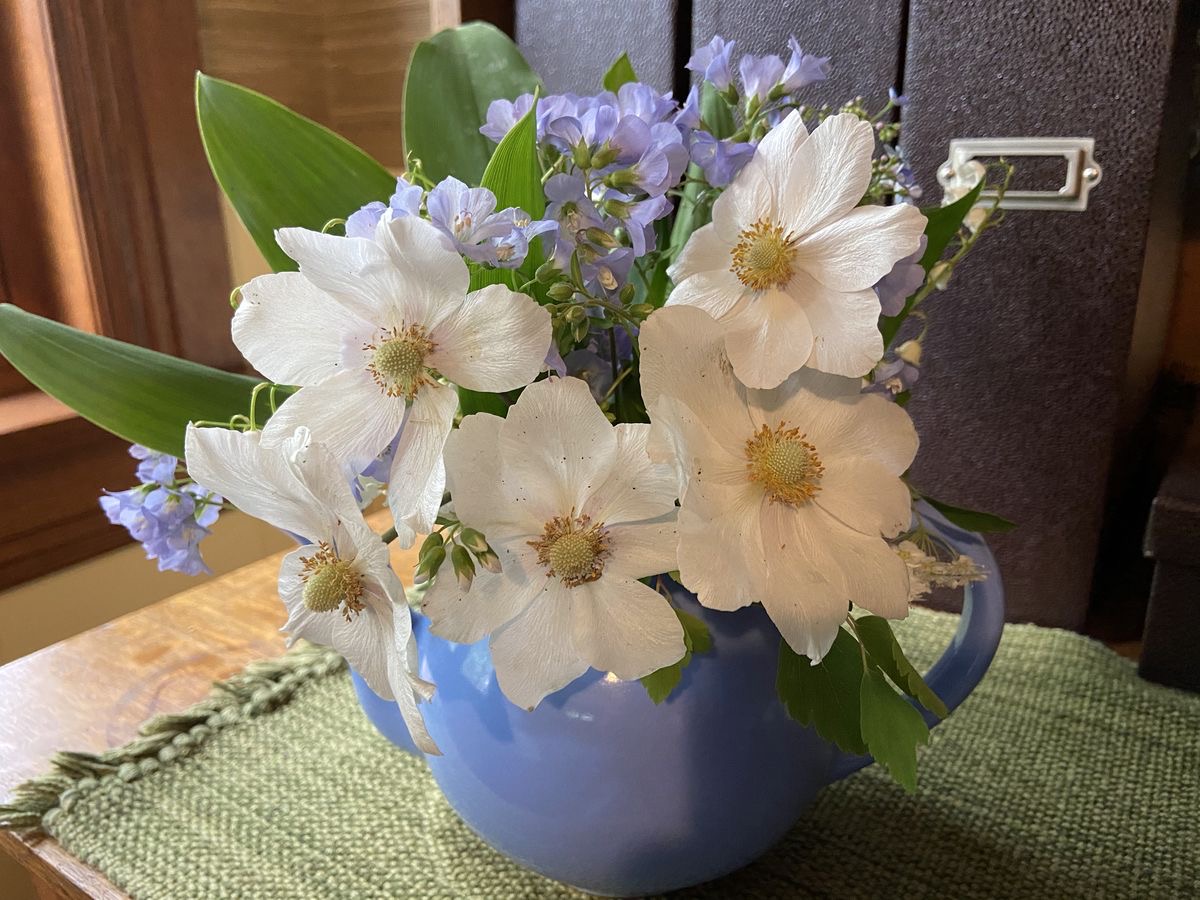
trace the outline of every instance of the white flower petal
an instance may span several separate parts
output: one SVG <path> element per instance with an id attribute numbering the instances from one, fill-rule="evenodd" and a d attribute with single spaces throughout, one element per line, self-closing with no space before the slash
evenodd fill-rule
<path id="1" fill-rule="evenodd" d="M 515 501 L 505 489 L 498 450 L 499 435 L 504 419 L 490 414 L 478 413 L 466 417 L 447 439 L 444 456 L 447 473 L 447 488 L 452 494 L 456 514 L 463 523 L 482 532 L 491 540 L 499 540 L 516 533 L 528 534 L 540 531 L 544 521 L 531 514 L 526 505 Z"/>
<path id="2" fill-rule="evenodd" d="M 786 146 L 782 140 L 773 145 L 760 146 L 754 158 L 772 156 L 771 171 L 781 177 L 773 183 L 777 203 L 778 222 L 787 233 L 800 237 L 849 212 L 861 201 L 869 185 L 875 142 L 874 131 L 870 124 L 848 112 L 828 117 L 799 145 Z M 799 117 L 798 112 L 788 117 Z"/>
<path id="3" fill-rule="evenodd" d="M 411 546 L 417 534 L 427 533 L 433 527 L 444 491 L 446 477 L 443 459 L 443 452 L 458 405 L 457 395 L 453 388 L 445 385 L 425 385 L 419 389 L 404 423 L 391 468 L 387 497 L 401 547 Z"/>
<path id="4" fill-rule="evenodd" d="M 617 454 L 617 435 L 594 400 L 586 383 L 579 378 L 552 378 L 530 385 L 510 410 L 500 431 L 498 448 L 503 460 L 504 484 L 516 503 L 526 504 L 532 516 L 543 522 L 581 510 L 589 496 L 604 482 Z"/>
<path id="5" fill-rule="evenodd" d="M 878 297 L 873 290 L 844 293 L 825 286 L 804 272 L 797 272 L 785 290 L 802 306 L 815 338 L 805 364 L 820 371 L 848 377 L 861 377 L 871 370 L 883 355 L 885 348 L 877 325 L 881 310 Z"/>
<path id="6" fill-rule="evenodd" d="M 282 250 L 300 265 L 301 274 L 319 289 L 329 294 L 364 320 L 378 326 L 395 324 L 395 312 L 413 292 L 392 264 L 384 249 L 367 239 L 336 236 L 301 228 L 290 227 L 276 230 L 276 239 Z"/>
<path id="7" fill-rule="evenodd" d="M 876 460 L 895 475 L 900 475 L 911 465 L 918 448 L 918 437 L 908 412 L 879 394 L 861 394 L 858 381 L 805 369 L 795 374 L 778 392 L 755 393 L 754 404 L 761 408 L 764 421 L 784 419 L 805 432 L 823 461 L 828 464 L 839 458 L 860 458 Z"/>
<path id="8" fill-rule="evenodd" d="M 761 492 L 709 486 L 694 481 L 679 513 L 678 569 L 682 583 L 697 596 L 702 605 L 713 609 L 733 611 L 759 599 L 756 582 L 765 578 L 767 560 L 764 552 L 759 512 Z M 701 498 L 700 489 L 707 490 L 707 496 Z"/>
<path id="9" fill-rule="evenodd" d="M 801 147 L 810 137 L 802 117 L 797 111 L 793 111 L 767 133 L 757 146 L 755 157 L 761 159 L 763 174 L 768 184 L 777 186 L 776 195 L 779 204 L 794 203 L 802 199 L 777 188 L 788 181 L 796 164 L 796 155 Z"/>
<path id="10" fill-rule="evenodd" d="M 532 710 L 546 696 L 564 687 L 588 669 L 588 664 L 576 649 L 573 636 L 574 604 L 573 590 L 556 581 L 551 583 L 546 593 L 519 616 L 494 633 L 490 645 L 493 663 L 501 689 L 512 702 L 523 708 Z"/>
<path id="11" fill-rule="evenodd" d="M 369 583 L 361 599 L 364 605 L 363 610 L 347 619 L 340 610 L 314 614 L 333 619 L 331 647 L 343 656 L 347 662 L 364 680 L 374 692 L 384 699 L 395 700 L 389 673 L 397 663 L 388 657 L 398 651 L 394 642 L 394 613 L 391 605 L 374 584 Z"/>
<path id="12" fill-rule="evenodd" d="M 301 484 L 281 453 L 261 446 L 261 432 L 244 432 L 220 428 L 199 428 L 189 424 L 185 440 L 187 470 L 194 480 L 208 490 L 217 492 L 246 513 L 302 538 L 315 540 L 323 537 L 330 524 L 329 514 L 317 504 L 306 487 Z"/>
<path id="13" fill-rule="evenodd" d="M 667 306 L 685 305 L 697 307 L 717 318 L 728 316 L 738 308 L 740 303 L 753 302 L 755 293 L 744 286 L 729 268 L 698 272 L 677 283 L 666 301 Z"/>
<path id="14" fill-rule="evenodd" d="M 677 513 L 673 512 L 660 521 L 612 526 L 608 528 L 610 555 L 605 564 L 605 579 L 611 574 L 635 579 L 669 573 L 678 569 L 678 537 Z"/>
<path id="15" fill-rule="evenodd" d="M 760 219 L 773 220 L 776 216 L 776 192 L 767 173 L 767 165 L 761 152 L 756 153 L 713 204 L 712 222 L 715 232 L 728 248 L 738 243 L 740 233 Z"/>
<path id="16" fill-rule="evenodd" d="M 617 440 L 616 453 L 606 478 L 592 493 L 580 510 L 597 522 L 612 524 L 653 518 L 674 510 L 679 480 L 675 465 L 653 463 L 647 452 L 647 440 L 652 426 L 645 424 L 617 424 L 614 429 Z"/>
<path id="17" fill-rule="evenodd" d="M 549 600 L 542 595 L 548 590 L 548 577 L 541 571 L 528 571 L 519 564 L 517 551 L 512 546 L 492 544 L 493 548 L 501 558 L 502 570 L 500 574 L 478 571 L 469 591 L 463 592 L 454 577 L 448 570 L 438 577 L 422 599 L 422 611 L 431 620 L 431 632 L 438 636 L 458 643 L 473 644 L 491 634 L 523 612 L 531 603 Z"/>
<path id="18" fill-rule="evenodd" d="M 234 344 L 254 368 L 268 379 L 281 384 L 310 385 L 330 378 L 343 368 L 343 350 L 349 338 L 369 336 L 369 326 L 327 294 L 315 287 L 305 276 L 294 271 L 257 277 L 241 288 L 241 300 L 231 322 Z"/>
<path id="19" fill-rule="evenodd" d="M 910 525 L 912 516 L 911 497 L 908 488 L 900 478 L 875 460 L 860 458 L 840 458 L 825 463 L 819 490 L 812 502 L 850 528 L 872 537 L 894 537 Z"/>
<path id="20" fill-rule="evenodd" d="M 574 643 L 588 664 L 601 671 L 611 672 L 624 681 L 638 679 L 678 661 L 686 651 L 682 626 L 666 597 L 634 579 L 606 574 L 598 580 L 573 589 L 574 613 Z"/>
<path id="21" fill-rule="evenodd" d="M 542 370 L 552 338 L 551 320 L 548 311 L 524 294 L 514 292 L 501 285 L 491 285 L 470 294 L 429 332 L 435 348 L 427 363 L 454 383 L 471 390 L 497 392 L 520 388 L 532 382 Z"/>
<path id="22" fill-rule="evenodd" d="M 927 221 L 916 207 L 906 204 L 897 204 L 889 207 L 869 206 L 855 208 L 845 215 L 829 222 L 802 240 L 796 248 L 796 264 L 825 286 L 841 292 L 867 291 L 890 272 L 896 262 L 916 252 Z"/>
<path id="23" fill-rule="evenodd" d="M 448 238 L 429 222 L 416 216 L 393 218 L 385 215 L 376 226 L 375 242 L 384 252 L 414 298 L 427 310 L 418 321 L 428 325 L 439 313 L 439 306 L 447 298 L 457 299 L 466 295 L 469 288 L 469 273 L 466 265 Z"/>
<path id="24" fill-rule="evenodd" d="M 303 558 L 313 556 L 318 550 L 317 546 L 307 545 L 287 554 L 281 564 L 278 580 L 278 592 L 288 612 L 288 617 L 281 630 L 289 635 L 289 644 L 300 637 L 323 646 L 332 646 L 336 616 L 312 612 L 303 602 L 304 581 L 300 578 L 304 571 Z"/>
<path id="25" fill-rule="evenodd" d="M 735 375 L 746 385 L 753 388 L 774 388 L 803 366 L 814 347 L 814 328 L 807 313 L 808 308 L 783 291 L 769 290 L 758 295 L 722 323 L 726 328 L 725 347 Z"/>
<path id="26" fill-rule="evenodd" d="M 304 387 L 286 400 L 272 416 L 263 429 L 263 445 L 276 445 L 290 437 L 297 427 L 305 426 L 310 429 L 314 440 L 325 445 L 328 450 L 343 461 L 349 471 L 361 471 L 393 440 L 404 418 L 405 400 L 386 396 L 365 370 L 346 370 L 325 382 Z"/>

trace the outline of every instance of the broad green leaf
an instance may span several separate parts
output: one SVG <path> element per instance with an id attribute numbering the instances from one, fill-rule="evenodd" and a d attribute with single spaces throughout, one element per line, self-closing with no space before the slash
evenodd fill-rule
<path id="1" fill-rule="evenodd" d="M 623 84 L 637 81 L 637 77 L 627 54 L 623 52 L 613 63 L 604 76 L 602 82 L 604 89 L 615 93 Z"/>
<path id="2" fill-rule="evenodd" d="M 982 182 L 961 198 L 946 206 L 922 208 L 921 211 L 927 219 L 925 233 L 927 241 L 926 250 L 920 262 L 927 273 L 939 261 L 953 238 L 958 232 L 966 216 L 977 202 L 984 185 Z"/>
<path id="3" fill-rule="evenodd" d="M 404 139 L 406 151 L 420 160 L 426 176 L 438 182 L 450 174 L 469 184 L 478 184 L 492 154 L 493 143 L 478 131 L 485 121 L 488 107 L 494 99 L 514 100 L 520 95 L 533 92 L 540 82 L 513 42 L 493 25 L 474 22 L 448 29 L 420 42 L 413 51 L 406 77 L 404 99 Z"/>
<path id="4" fill-rule="evenodd" d="M 366 153 L 328 129 L 249 89 L 200 73 L 196 81 L 196 107 L 201 135 L 213 174 L 274 271 L 293 270 L 298 266 L 277 246 L 273 232 L 279 227 L 296 226 L 319 230 L 332 218 L 345 217 L 370 201 L 385 200 L 395 191 L 396 178 Z"/>
<path id="5" fill-rule="evenodd" d="M 535 107 L 530 109 L 514 126 L 495 149 L 483 173 L 481 186 L 490 190 L 497 197 L 497 208 L 518 207 L 535 219 L 541 218 L 545 208 L 545 197 L 541 179 L 542 171 L 539 163 L 536 143 L 537 131 L 535 112 Z"/>
<path id="6" fill-rule="evenodd" d="M 895 691 L 881 672 L 872 666 L 863 673 L 861 680 L 861 734 L 871 755 L 910 793 L 916 790 L 916 746 L 928 742 L 929 730 L 919 711 L 906 699 Z"/>
<path id="7" fill-rule="evenodd" d="M 820 736 L 849 753 L 864 753 L 867 748 L 860 726 L 860 695 L 863 672 L 862 655 L 857 641 L 844 629 L 839 629 L 838 635 L 829 651 L 817 665 L 812 665 L 808 658 L 793 652 L 785 640 L 781 640 L 777 676 L 777 692 L 789 715 L 800 723 L 812 726 Z"/>
<path id="8" fill-rule="evenodd" d="M 855 620 L 855 631 L 871 662 L 880 669 L 899 687 L 929 710 L 940 718 L 944 718 L 949 714 L 945 704 L 926 683 L 921 675 L 906 657 L 893 632 L 890 624 L 887 620 L 877 616 L 865 616 Z"/>
<path id="9" fill-rule="evenodd" d="M 711 636 L 705 623 L 701 620 L 676 608 L 675 612 L 683 627 L 686 652 L 679 661 L 656 671 L 640 679 L 651 699 L 656 705 L 666 700 L 682 678 L 682 671 L 691 661 L 693 653 L 705 653 L 710 651 L 712 645 Z"/>
<path id="10" fill-rule="evenodd" d="M 233 415 L 248 413 L 251 393 L 260 380 L 225 372 L 126 343 L 87 333 L 21 310 L 9 304 L 0 304 L 0 353 L 31 382 L 95 424 L 128 441 L 182 458 L 185 430 L 189 421 L 228 421 Z"/>
<path id="11" fill-rule="evenodd" d="M 950 522 L 968 531 L 981 532 L 1007 532 L 1016 528 L 1017 524 L 1000 516 L 985 512 L 954 506 L 935 499 L 923 494 L 923 499 L 942 514 Z"/>

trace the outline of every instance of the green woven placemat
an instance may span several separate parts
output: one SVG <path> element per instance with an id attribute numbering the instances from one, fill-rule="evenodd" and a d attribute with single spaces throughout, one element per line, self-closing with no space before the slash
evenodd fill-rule
<path id="1" fill-rule="evenodd" d="M 921 789 L 908 797 L 874 767 L 826 790 L 784 843 L 744 871 L 676 897 L 989 898 L 1191 898 L 1200 896 L 1200 697 L 1144 683 L 1128 663 L 1092 641 L 1066 632 L 1010 625 L 990 674 L 963 707 L 937 730 L 921 760 Z M 562 898 L 583 896 L 510 863 L 472 835 L 443 800 L 423 763 L 393 748 L 362 716 L 340 661 L 324 651 L 311 648 L 247 669 L 197 709 L 150 723 L 147 737 L 102 757 L 63 753 L 56 776 L 33 783 L 21 797 L 25 818 L 10 808 L 9 825 L 40 822 L 67 850 L 96 867 L 135 898 L 174 900 L 289 898 Z M 957 618 L 917 609 L 902 635 L 914 657 L 928 661 L 946 644 Z"/>

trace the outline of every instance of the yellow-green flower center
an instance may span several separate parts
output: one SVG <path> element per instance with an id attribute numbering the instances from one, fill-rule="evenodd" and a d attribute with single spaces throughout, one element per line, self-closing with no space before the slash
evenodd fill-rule
<path id="1" fill-rule="evenodd" d="M 794 273 L 793 263 L 795 254 L 794 240 L 785 234 L 782 227 L 764 219 L 760 219 L 740 233 L 738 242 L 733 249 L 730 269 L 745 286 L 760 291 L 783 286 L 790 281 Z"/>
<path id="2" fill-rule="evenodd" d="M 815 448 L 797 428 L 788 428 L 786 423 L 782 422 L 773 430 L 764 425 L 746 443 L 745 450 L 749 480 L 761 485 L 772 502 L 779 502 L 794 506 L 805 504 L 819 491 L 823 467 Z"/>
<path id="3" fill-rule="evenodd" d="M 372 353 L 367 368 L 375 381 L 388 396 L 412 399 L 421 385 L 431 383 L 426 364 L 427 357 L 436 348 L 424 327 L 417 325 L 411 325 L 404 328 L 393 328 L 385 331 L 377 341 L 365 345 L 364 349 Z"/>
<path id="4" fill-rule="evenodd" d="M 303 583 L 303 602 L 309 610 L 319 613 L 331 612 L 341 608 L 347 620 L 364 608 L 361 598 L 364 590 L 362 577 L 354 568 L 351 562 L 339 558 L 330 544 L 322 541 L 313 557 L 300 557 L 303 568 L 300 577 Z"/>
<path id="5" fill-rule="evenodd" d="M 602 523 L 592 523 L 589 516 L 575 516 L 573 512 L 569 517 L 556 517 L 545 523 L 542 538 L 528 543 L 537 550 L 539 563 L 547 567 L 546 574 L 552 577 L 557 577 L 568 587 L 573 587 L 599 579 L 603 572 L 605 560 L 609 554 L 608 535 Z"/>

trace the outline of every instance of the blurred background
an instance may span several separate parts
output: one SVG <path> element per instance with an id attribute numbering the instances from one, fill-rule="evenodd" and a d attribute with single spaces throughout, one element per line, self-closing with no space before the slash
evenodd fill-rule
<path id="1" fill-rule="evenodd" d="M 627 50 L 640 79 L 683 96 L 691 47 L 719 32 L 750 52 L 780 52 L 793 32 L 807 51 L 833 56 L 834 76 L 814 91 L 814 102 L 841 102 L 859 93 L 879 104 L 893 85 L 908 95 L 902 144 L 932 204 L 941 197 L 934 173 L 960 137 L 1092 137 L 1104 176 L 1086 211 L 1013 210 L 1002 229 L 988 235 L 938 302 L 912 406 L 924 445 L 913 480 L 937 498 L 998 513 L 1021 525 L 995 540 L 1015 620 L 1079 629 L 1122 643 L 1141 639 L 1156 561 L 1143 555 L 1148 516 L 1169 468 L 1184 465 L 1200 376 L 1200 170 L 1195 157 L 1197 126 L 1196 10 L 1180 0 L 981 2 L 794 0 L 650 0 L 473 2 L 410 0 L 0 0 L 0 299 L 78 327 L 229 369 L 241 362 L 229 338 L 229 289 L 267 270 L 253 243 L 219 196 L 195 128 L 192 89 L 196 69 L 255 88 L 342 134 L 397 172 L 403 167 L 401 116 L 406 61 L 416 41 L 458 20 L 487 19 L 515 36 L 551 92 L 594 92 L 612 59 Z M 196 579 L 158 572 L 100 512 L 97 496 L 133 483 L 125 444 L 79 419 L 0 363 L 0 664 L 191 586 Z M 286 538 L 259 523 L 228 513 L 204 545 L 204 556 L 218 575 L 286 546 Z M 1018 163 L 1017 187 L 1054 193 L 1064 178 L 1060 164 Z M 1200 550 L 1168 536 L 1169 563 L 1200 582 Z M 1197 527 L 1186 512 L 1169 528 Z"/>

